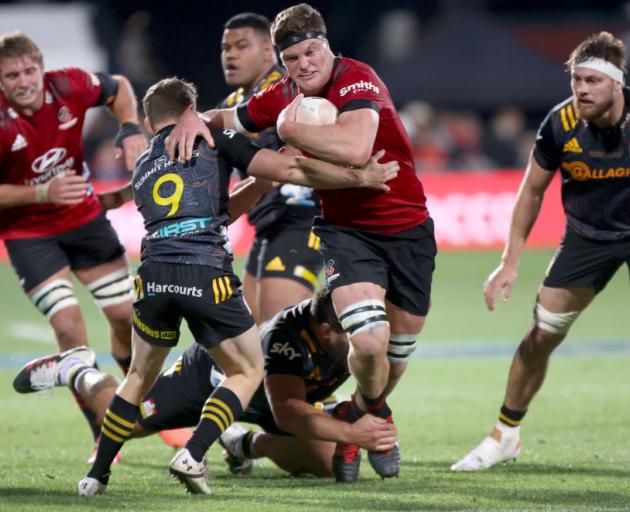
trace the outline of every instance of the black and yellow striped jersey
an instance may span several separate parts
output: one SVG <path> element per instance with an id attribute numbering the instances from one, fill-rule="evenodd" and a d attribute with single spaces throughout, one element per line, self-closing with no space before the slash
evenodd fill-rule
<path id="1" fill-rule="evenodd" d="M 596 240 L 616 240 L 630 237 L 630 130 L 630 89 L 624 89 L 625 106 L 620 120 L 615 126 L 603 129 L 581 118 L 573 96 L 553 108 L 546 117 L 539 128 L 533 154 L 536 162 L 543 168 L 552 172 L 559 168 L 562 176 L 562 200 L 567 218 L 567 225 L 585 238 Z"/>

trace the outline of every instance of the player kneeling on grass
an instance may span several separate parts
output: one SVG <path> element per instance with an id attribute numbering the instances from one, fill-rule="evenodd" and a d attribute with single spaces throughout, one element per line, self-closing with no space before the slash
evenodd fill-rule
<path id="1" fill-rule="evenodd" d="M 335 314 L 329 294 L 320 293 L 317 297 L 282 311 L 260 328 L 265 364 L 265 383 L 256 392 L 240 419 L 259 425 L 265 431 L 254 433 L 234 424 L 221 435 L 219 441 L 226 449 L 227 460 L 233 473 L 245 473 L 251 469 L 251 458 L 267 456 L 281 468 L 293 474 L 308 473 L 323 477 L 332 476 L 332 457 L 336 442 L 355 443 L 367 450 L 391 449 L 396 441 L 396 430 L 393 424 L 369 414 L 352 424 L 334 418 L 318 405 L 324 402 L 329 410 L 335 404 L 327 398 L 350 377 L 347 365 L 348 340 Z M 194 343 L 168 370 L 161 374 L 154 385 L 141 400 L 140 411 L 129 437 L 143 437 L 162 430 L 195 425 L 202 410 L 206 409 L 207 397 L 213 394 L 225 380 L 225 375 L 202 345 Z M 77 391 L 101 421 L 118 385 L 114 377 L 95 368 L 93 351 L 85 347 L 44 357 L 27 364 L 18 374 L 13 387 L 19 392 L 26 393 L 57 386 L 69 386 Z M 347 401 L 337 407 L 347 406 Z"/>
<path id="2" fill-rule="evenodd" d="M 132 182 L 135 203 L 143 216 L 147 233 L 142 243 L 141 265 L 137 274 L 133 321 L 133 356 L 129 372 L 116 391 L 105 414 L 95 462 L 88 474 L 78 485 L 79 495 L 87 496 L 102 493 L 108 483 L 112 461 L 133 430 L 141 399 L 153 385 L 170 350 L 178 342 L 181 322 L 184 317 L 196 340 L 209 350 L 226 375 L 225 381 L 208 396 L 196 429 L 184 448 L 171 460 L 170 471 L 193 493 L 210 494 L 206 479 L 207 467 L 203 459 L 208 448 L 231 423 L 241 415 L 262 379 L 263 359 L 258 334 L 250 313 L 241 296 L 239 280 L 232 270 L 232 255 L 227 236 L 227 222 L 259 198 L 264 188 L 255 181 L 240 189 L 228 208 L 228 181 L 233 166 L 260 177 L 319 187 L 371 186 L 381 190 L 389 190 L 384 182 L 397 174 L 397 163 L 380 166 L 372 158 L 368 169 L 348 169 L 311 159 L 291 157 L 260 148 L 243 136 L 229 130 L 214 130 L 213 135 L 218 148 L 210 148 L 205 141 L 198 144 L 192 162 L 169 162 L 164 141 L 183 112 L 196 106 L 197 91 L 193 85 L 171 77 L 152 86 L 143 99 L 147 127 L 155 134 L 148 151 L 139 158 Z M 368 183 L 375 174 L 381 178 L 377 183 Z"/>

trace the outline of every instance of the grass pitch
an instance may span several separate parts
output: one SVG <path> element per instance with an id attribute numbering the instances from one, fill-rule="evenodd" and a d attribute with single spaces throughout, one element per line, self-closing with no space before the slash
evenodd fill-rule
<path id="1" fill-rule="evenodd" d="M 543 251 L 524 254 L 519 281 L 508 304 L 502 304 L 492 315 L 486 312 L 480 295 L 482 282 L 498 261 L 497 253 L 446 253 L 439 255 L 431 313 L 421 340 L 423 346 L 391 400 L 399 432 L 403 459 L 400 478 L 380 481 L 364 457 L 358 484 L 344 487 L 329 480 L 288 477 L 270 463 L 256 465 L 251 476 L 234 478 L 228 472 L 216 447 L 209 452 L 213 496 L 208 499 L 186 495 L 182 487 L 168 476 L 167 466 L 173 452 L 157 438 L 132 441 L 123 448 L 123 464 L 115 467 L 106 495 L 85 500 L 75 496 L 75 485 L 89 468 L 83 461 L 92 449 L 88 430 L 67 391 L 58 388 L 46 396 L 16 394 L 10 385 L 15 371 L 26 359 L 56 350 L 46 323 L 22 294 L 9 266 L 0 266 L 0 285 L 3 295 L 0 321 L 5 332 L 0 342 L 0 510 L 139 510 L 166 511 L 388 510 L 535 509 L 579 510 L 630 509 L 630 407 L 630 387 L 627 381 L 630 353 L 628 322 L 622 316 L 628 301 L 627 273 L 623 269 L 575 325 L 563 351 L 553 359 L 547 381 L 528 414 L 522 431 L 523 453 L 518 462 L 476 474 L 450 474 L 448 467 L 483 438 L 494 422 L 502 399 L 509 360 L 529 321 L 533 297 L 552 253 Z M 107 330 L 104 321 L 85 293 L 79 293 L 90 328 L 90 341 L 100 355 L 107 352 Z M 186 347 L 190 338 L 184 335 L 179 345 Z"/>

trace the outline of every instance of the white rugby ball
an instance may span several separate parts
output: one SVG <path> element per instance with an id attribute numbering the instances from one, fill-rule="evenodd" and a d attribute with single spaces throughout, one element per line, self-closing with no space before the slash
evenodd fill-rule
<path id="1" fill-rule="evenodd" d="M 304 97 L 297 106 L 296 117 L 296 122 L 311 125 L 322 125 L 333 124 L 336 122 L 338 111 L 334 104 L 325 98 L 319 97 Z"/>

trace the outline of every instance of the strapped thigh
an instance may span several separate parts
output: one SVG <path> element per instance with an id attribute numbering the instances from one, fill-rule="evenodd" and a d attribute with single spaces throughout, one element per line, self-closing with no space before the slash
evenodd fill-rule
<path id="1" fill-rule="evenodd" d="M 353 303 L 344 309 L 339 316 L 340 323 L 347 334 L 350 337 L 364 331 L 382 326 L 389 326 L 385 309 L 385 305 L 384 301 L 377 299 L 368 299 Z"/>
<path id="2" fill-rule="evenodd" d="M 122 303 L 128 300 L 133 300 L 134 297 L 132 279 L 128 267 L 123 267 L 97 279 L 91 283 L 87 284 L 87 287 L 92 294 L 97 306 L 102 309 L 108 306 Z"/>
<path id="3" fill-rule="evenodd" d="M 72 282 L 66 279 L 55 279 L 42 287 L 33 294 L 30 299 L 42 314 L 43 314 L 49 319 L 57 312 L 65 308 L 78 305 L 78 300 L 74 294 Z"/>

